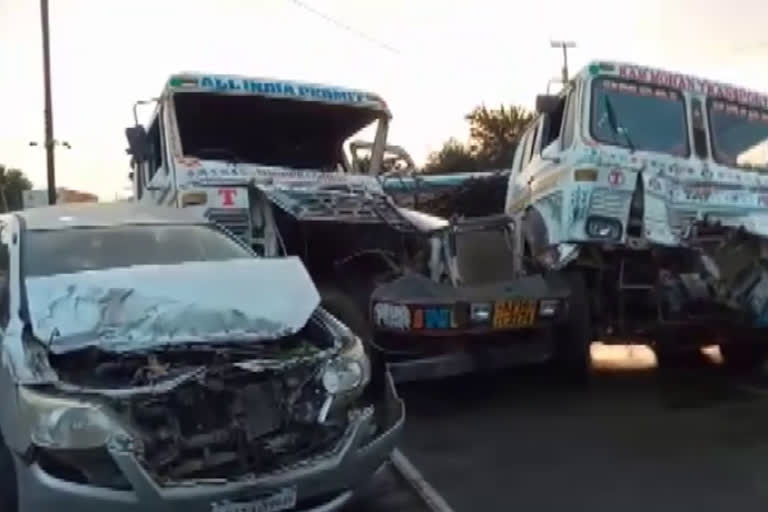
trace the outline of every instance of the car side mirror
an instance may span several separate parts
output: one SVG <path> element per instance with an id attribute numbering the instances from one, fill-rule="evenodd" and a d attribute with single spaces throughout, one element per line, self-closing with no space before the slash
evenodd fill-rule
<path id="1" fill-rule="evenodd" d="M 143 126 L 139 125 L 136 125 L 131 127 L 126 128 L 125 132 L 129 147 L 128 152 L 134 159 L 136 163 L 141 163 L 147 160 L 149 151 L 147 134 Z"/>
<path id="2" fill-rule="evenodd" d="M 536 100 L 536 112 L 543 114 L 552 114 L 558 111 L 563 100 L 560 96 L 556 95 L 537 95 Z"/>

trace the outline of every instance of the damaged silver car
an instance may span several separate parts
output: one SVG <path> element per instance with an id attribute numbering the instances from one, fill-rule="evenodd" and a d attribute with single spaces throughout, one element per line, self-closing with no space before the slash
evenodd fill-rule
<path id="1" fill-rule="evenodd" d="M 39 208 L 0 216 L 2 363 L 0 371 L 0 506 L 1 510 L 156 511 L 175 510 L 217 512 L 303 510 L 334 510 L 344 505 L 390 454 L 403 424 L 404 408 L 385 370 L 372 369 L 359 338 L 319 306 L 319 295 L 299 258 L 256 258 L 245 244 L 184 211 L 117 204 Z"/>

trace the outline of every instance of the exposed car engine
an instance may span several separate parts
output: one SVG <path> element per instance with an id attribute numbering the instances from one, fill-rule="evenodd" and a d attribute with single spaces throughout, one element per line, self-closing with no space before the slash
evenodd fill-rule
<path id="1" fill-rule="evenodd" d="M 93 350 L 52 357 L 52 363 L 65 383 L 86 388 L 134 389 L 137 393 L 108 397 L 110 406 L 134 434 L 137 454 L 145 467 L 161 485 L 190 479 L 235 478 L 254 473 L 267 473 L 332 450 L 343 436 L 349 422 L 349 410 L 345 408 L 329 409 L 328 396 L 319 378 L 329 354 L 292 338 L 284 343 L 273 343 L 263 347 L 190 347 L 146 354 L 113 355 Z M 175 379 L 179 379 L 173 389 L 160 391 L 154 386 Z"/>

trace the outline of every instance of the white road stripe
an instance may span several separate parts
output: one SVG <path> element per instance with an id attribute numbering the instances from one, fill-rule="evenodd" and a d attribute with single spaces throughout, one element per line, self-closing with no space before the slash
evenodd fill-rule
<path id="1" fill-rule="evenodd" d="M 391 456 L 391 460 L 395 468 L 427 504 L 433 512 L 455 512 L 442 497 L 425 479 L 422 475 L 408 459 L 399 449 L 395 449 Z"/>

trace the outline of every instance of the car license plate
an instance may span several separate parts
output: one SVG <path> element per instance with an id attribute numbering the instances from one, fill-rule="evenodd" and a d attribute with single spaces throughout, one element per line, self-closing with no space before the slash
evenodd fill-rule
<path id="1" fill-rule="evenodd" d="M 497 301 L 494 306 L 493 323 L 493 327 L 497 329 L 523 327 L 528 327 L 534 324 L 536 313 L 536 301 Z"/>
<path id="2" fill-rule="evenodd" d="M 216 502 L 212 503 L 211 512 L 277 512 L 292 509 L 296 506 L 297 500 L 297 489 L 294 487 L 282 488 L 276 493 L 253 500 L 247 501 L 232 501 Z"/>

